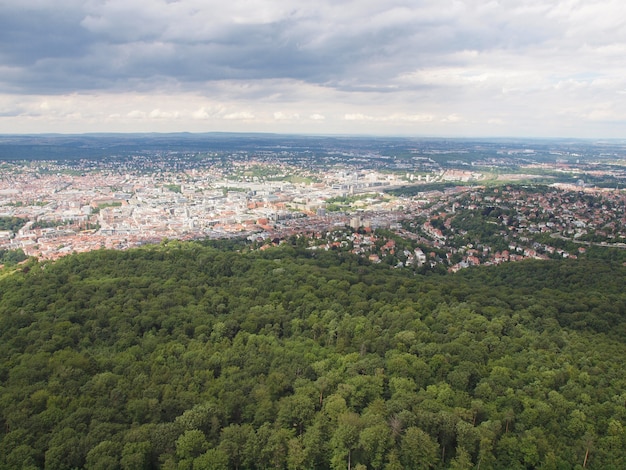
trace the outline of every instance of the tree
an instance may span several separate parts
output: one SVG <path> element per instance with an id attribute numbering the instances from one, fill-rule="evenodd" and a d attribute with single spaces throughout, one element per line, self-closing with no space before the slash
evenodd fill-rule
<path id="1" fill-rule="evenodd" d="M 53 470 L 58 469 L 81 467 L 84 465 L 85 454 L 83 454 L 83 444 L 79 435 L 75 430 L 68 428 L 63 428 L 51 439 L 49 447 L 45 454 L 45 467 Z"/>
<path id="2" fill-rule="evenodd" d="M 392 449 L 388 456 L 387 462 L 384 468 L 386 470 L 404 470 L 404 467 L 400 460 L 400 458 L 396 449 Z"/>
<path id="3" fill-rule="evenodd" d="M 193 460 L 193 470 L 228 470 L 229 466 L 228 467 L 229 460 L 227 455 L 222 451 L 216 448 L 208 450 L 204 453 Z"/>
<path id="4" fill-rule="evenodd" d="M 228 458 L 230 466 L 237 470 L 241 467 L 244 461 L 247 456 L 245 452 L 249 441 L 254 437 L 254 431 L 251 425 L 242 425 L 232 424 L 222 430 L 219 447 L 219 450 L 225 454 Z"/>
<path id="5" fill-rule="evenodd" d="M 216 442 L 219 437 L 223 412 L 218 405 L 209 402 L 199 404 L 194 406 L 190 409 L 186 410 L 183 414 L 176 418 L 176 422 L 180 424 L 186 430 L 200 430 L 209 439 Z"/>
<path id="6" fill-rule="evenodd" d="M 152 466 L 151 457 L 151 444 L 146 441 L 141 442 L 129 442 L 124 445 L 121 458 L 121 466 L 123 470 L 139 470 L 143 469 L 147 470 Z"/>
<path id="7" fill-rule="evenodd" d="M 476 455 L 478 446 L 480 439 L 480 434 L 477 428 L 463 420 L 459 420 L 456 425 L 456 427 L 457 455 L 460 447 L 465 450 L 470 457 Z"/>
<path id="8" fill-rule="evenodd" d="M 475 467 L 472 462 L 470 454 L 463 448 L 462 448 L 457 448 L 457 452 L 455 457 L 451 460 L 450 465 L 450 470 L 469 470 Z"/>
<path id="9" fill-rule="evenodd" d="M 30 446 L 26 444 L 21 444 L 12 449 L 12 450 L 4 459 L 6 467 L 2 467 L 7 469 L 16 468 L 35 470 L 40 467 L 37 464 L 37 452 Z"/>
<path id="10" fill-rule="evenodd" d="M 434 468 L 438 462 L 439 447 L 436 441 L 425 432 L 419 428 L 415 427 L 409 427 L 402 438 L 400 449 L 400 459 L 405 468 L 409 468 L 418 470 Z"/>
<path id="11" fill-rule="evenodd" d="M 304 447 L 301 437 L 292 438 L 288 441 L 288 445 L 287 466 L 288 470 L 299 470 L 305 468 L 306 457 L 306 453 Z"/>
<path id="12" fill-rule="evenodd" d="M 526 468 L 525 464 L 523 462 L 524 458 L 519 445 L 519 438 L 509 433 L 503 435 L 497 443 L 496 454 L 499 467 L 514 470 L 522 470 Z"/>
<path id="13" fill-rule="evenodd" d="M 180 459 L 194 459 L 202 454 L 207 450 L 208 446 L 207 440 L 202 432 L 198 430 L 186 430 L 176 441 L 176 453 Z"/>
<path id="14" fill-rule="evenodd" d="M 331 464 L 334 469 L 342 469 L 346 467 L 350 470 L 353 464 L 353 452 L 358 448 L 360 432 L 362 424 L 358 414 L 351 412 L 342 413 L 338 418 L 338 424 L 336 429 L 332 436 L 330 443 L 332 453 Z"/>
<path id="15" fill-rule="evenodd" d="M 87 453 L 85 468 L 89 470 L 115 470 L 120 468 L 120 462 L 122 447 L 119 443 L 108 441 L 102 441 Z"/>
<path id="16" fill-rule="evenodd" d="M 385 462 L 387 453 L 393 444 L 393 440 L 389 426 L 384 422 L 367 427 L 361 431 L 359 438 L 359 444 L 363 451 L 365 460 L 372 469 L 382 469 Z"/>
<path id="17" fill-rule="evenodd" d="M 304 463 L 305 468 L 323 468 L 328 466 L 328 457 L 330 453 L 330 448 L 331 426 L 330 421 L 326 415 L 322 414 L 318 414 L 310 427 L 307 428 L 302 436 L 302 442 L 304 449 Z"/>
<path id="18" fill-rule="evenodd" d="M 282 426 L 287 427 L 296 431 L 298 435 L 302 434 L 306 426 L 309 424 L 315 413 L 315 399 L 310 395 L 298 392 L 293 395 L 282 398 L 279 403 L 278 414 L 278 421 Z"/>

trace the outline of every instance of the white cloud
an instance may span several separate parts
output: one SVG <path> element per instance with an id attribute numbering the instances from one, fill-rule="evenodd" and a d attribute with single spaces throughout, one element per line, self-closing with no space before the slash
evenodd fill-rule
<path id="1" fill-rule="evenodd" d="M 202 120 L 211 118 L 211 115 L 208 110 L 204 107 L 203 107 L 193 113 L 192 116 L 195 120 L 196 119 Z"/>
<path id="2" fill-rule="evenodd" d="M 374 117 L 360 113 L 348 113 L 344 115 L 344 119 L 347 121 L 374 121 L 375 119 Z"/>
<path id="3" fill-rule="evenodd" d="M 241 111 L 239 112 L 235 112 L 227 114 L 223 116 L 223 119 L 230 120 L 251 120 L 255 119 L 255 115 L 252 113 L 248 111 Z"/>
<path id="4" fill-rule="evenodd" d="M 127 113 L 127 115 L 128 117 L 134 119 L 145 119 L 147 115 L 145 112 L 138 110 L 134 110 Z"/>
<path id="5" fill-rule="evenodd" d="M 297 113 L 274 112 L 273 114 L 273 118 L 278 121 L 289 120 L 299 120 L 300 118 L 299 114 Z"/>
<path id="6" fill-rule="evenodd" d="M 429 114 L 398 114 L 398 113 L 390 115 L 375 116 L 367 115 L 360 113 L 351 113 L 343 115 L 346 121 L 370 121 L 395 123 L 410 122 L 430 122 L 434 120 L 434 116 Z"/>
<path id="7" fill-rule="evenodd" d="M 441 119 L 441 122 L 448 123 L 457 123 L 461 121 L 462 121 L 462 117 L 456 114 L 451 114 Z"/>
<path id="8" fill-rule="evenodd" d="M 410 114 L 406 115 L 395 115 L 391 116 L 389 120 L 395 120 L 413 122 L 430 122 L 434 120 L 434 116 L 429 114 Z"/>
<path id="9" fill-rule="evenodd" d="M 177 111 L 163 111 L 159 109 L 154 109 L 149 113 L 149 117 L 155 119 L 177 119 L 180 115 L 181 114 Z"/>

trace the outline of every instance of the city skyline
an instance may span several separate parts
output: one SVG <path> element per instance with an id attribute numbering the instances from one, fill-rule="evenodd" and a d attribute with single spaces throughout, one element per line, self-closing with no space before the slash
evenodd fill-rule
<path id="1" fill-rule="evenodd" d="M 626 30 L 619 2 L 606 0 L 596 2 L 523 0 L 515 3 L 475 1 L 362 2 L 238 1 L 229 4 L 195 0 L 165 1 L 130 0 L 120 1 L 64 0 L 52 3 L 29 0 L 3 4 L 0 19 L 0 133 L 167 132 L 269 132 L 307 134 L 346 134 L 478 137 L 485 136 L 622 138 L 626 114 L 626 80 L 621 58 L 626 47 Z"/>

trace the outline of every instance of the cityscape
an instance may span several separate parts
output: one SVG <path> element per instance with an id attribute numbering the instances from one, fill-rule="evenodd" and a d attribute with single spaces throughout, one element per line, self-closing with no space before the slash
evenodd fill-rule
<path id="1" fill-rule="evenodd" d="M 228 141 L 207 138 L 202 144 L 171 136 L 180 149 L 166 151 L 129 149 L 124 153 L 102 157 L 93 155 L 93 149 L 112 145 L 113 137 L 97 137 L 83 153 L 64 138 L 46 138 L 46 143 L 59 145 L 69 157 L 55 160 L 25 157 L 41 142 L 21 137 L 12 148 L 20 157 L 4 160 L 0 182 L 0 217 L 22 221 L 12 229 L 0 230 L 0 250 L 21 250 L 27 258 L 54 259 L 70 254 L 104 248 L 123 249 L 172 240 L 244 238 L 258 247 L 281 243 L 293 236 L 307 237 L 311 249 L 347 249 L 376 263 L 384 261 L 396 267 L 414 266 L 457 270 L 469 266 L 532 258 L 575 257 L 591 245 L 623 248 L 626 236 L 625 195 L 620 186 L 626 179 L 626 166 L 621 165 L 626 146 L 577 142 L 493 142 L 392 139 L 315 139 L 294 144 L 294 138 L 275 136 L 263 139 L 230 136 Z M 156 145 L 151 138 L 138 137 L 139 146 Z"/>

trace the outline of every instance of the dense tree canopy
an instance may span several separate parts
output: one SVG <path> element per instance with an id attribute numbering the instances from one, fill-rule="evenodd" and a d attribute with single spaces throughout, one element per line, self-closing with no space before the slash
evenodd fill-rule
<path id="1" fill-rule="evenodd" d="M 527 262 L 464 271 L 455 275 L 427 276 L 367 264 L 364 260 L 341 253 L 314 252 L 286 247 L 243 253 L 192 243 L 173 242 L 125 252 L 101 250 L 44 263 L 31 262 L 0 281 L 0 468 L 174 469 L 437 468 L 623 468 L 626 463 L 626 382 L 622 369 L 626 359 L 626 318 L 625 267 L 596 260 Z"/>
<path id="2" fill-rule="evenodd" d="M 28 219 L 21 218 L 17 217 L 10 217 L 2 216 L 0 219 L 0 230 L 16 232 L 28 222 Z"/>

